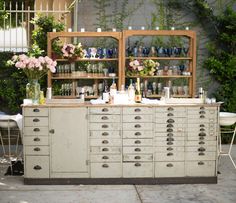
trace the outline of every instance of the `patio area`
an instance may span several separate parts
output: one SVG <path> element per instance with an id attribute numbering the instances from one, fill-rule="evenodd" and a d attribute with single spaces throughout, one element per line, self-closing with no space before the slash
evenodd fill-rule
<path id="1" fill-rule="evenodd" d="M 222 157 L 219 167 L 220 174 L 218 176 L 218 184 L 191 184 L 169 185 L 23 185 L 23 177 L 11 176 L 4 176 L 6 168 L 1 167 L 0 178 L 1 176 L 0 185 L 0 202 L 3 203 L 167 203 L 171 202 L 178 203 L 233 203 L 236 199 L 236 172 L 228 157 Z M 236 159 L 236 149 L 233 145 L 233 158 Z M 224 149 L 228 146 L 224 145 Z"/>

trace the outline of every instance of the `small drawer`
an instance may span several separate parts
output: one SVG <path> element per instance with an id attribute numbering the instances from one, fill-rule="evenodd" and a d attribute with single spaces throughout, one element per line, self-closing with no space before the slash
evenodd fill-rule
<path id="1" fill-rule="evenodd" d="M 160 117 L 156 117 L 155 122 L 159 124 L 159 123 L 164 124 L 185 124 L 186 122 L 186 118 L 163 118 L 161 115 Z"/>
<path id="2" fill-rule="evenodd" d="M 37 127 L 46 126 L 44 127 L 48 126 L 48 117 L 24 117 L 24 126 L 29 127 L 27 126 L 33 127 L 31 126 Z"/>
<path id="3" fill-rule="evenodd" d="M 36 108 L 38 107 L 32 108 L 24 107 L 23 110 L 24 108 L 24 113 L 23 111 L 24 116 L 37 117 L 43 116 L 47 117 L 48 115 L 48 108 Z"/>
<path id="4" fill-rule="evenodd" d="M 123 130 L 139 130 L 137 131 L 142 130 L 152 130 L 153 128 L 153 124 L 151 123 L 123 123 Z"/>
<path id="5" fill-rule="evenodd" d="M 172 147 L 177 146 L 175 147 L 179 146 L 183 146 L 184 148 L 184 141 L 161 141 L 155 140 L 154 142 L 154 146 L 160 147 L 158 146 L 162 147 L 165 146 L 163 147 L 168 147 L 168 146 Z"/>
<path id="6" fill-rule="evenodd" d="M 24 136 L 40 136 L 38 135 L 42 136 L 41 135 L 45 136 L 48 135 L 48 127 L 24 127 Z"/>
<path id="7" fill-rule="evenodd" d="M 185 175 L 184 166 L 185 168 L 184 162 L 155 162 L 155 177 L 184 177 Z"/>
<path id="8" fill-rule="evenodd" d="M 188 131 L 196 131 L 194 130 L 204 128 L 206 130 L 213 129 L 217 129 L 218 126 L 217 123 L 188 123 L 187 125 Z"/>
<path id="9" fill-rule="evenodd" d="M 49 145 L 49 140 L 48 136 L 26 136 L 28 137 L 24 137 L 24 144 L 25 146 L 30 145 L 41 145 L 39 146 L 44 145 Z"/>
<path id="10" fill-rule="evenodd" d="M 151 162 L 137 162 L 133 163 L 123 163 L 123 177 L 128 178 L 138 177 L 142 178 L 147 177 L 153 177 L 153 163 Z"/>
<path id="11" fill-rule="evenodd" d="M 120 130 L 121 128 L 121 124 L 119 123 L 90 123 L 89 127 L 91 131 L 92 130 L 103 130 L 101 131 L 106 130 L 104 131 L 111 130 Z"/>
<path id="12" fill-rule="evenodd" d="M 121 155 L 114 155 L 110 154 L 104 155 L 97 155 L 97 154 L 95 155 L 91 154 L 90 157 L 90 159 L 92 163 L 97 162 L 121 162 L 122 158 L 121 160 Z"/>
<path id="13" fill-rule="evenodd" d="M 184 152 L 184 147 L 183 146 L 179 147 L 172 146 L 170 147 L 156 147 L 154 152 L 160 152 L 164 153 L 171 152 Z"/>
<path id="14" fill-rule="evenodd" d="M 109 139 L 103 138 L 105 139 L 90 139 L 90 146 L 102 146 L 100 147 L 107 146 L 122 146 L 122 142 L 121 139 Z"/>
<path id="15" fill-rule="evenodd" d="M 89 109 L 89 113 L 92 114 L 120 114 L 121 112 L 121 108 L 109 107 L 90 107 Z"/>
<path id="16" fill-rule="evenodd" d="M 103 146 L 105 147 L 90 147 L 90 152 L 93 154 L 120 154 L 121 152 L 121 147 L 107 147 Z"/>
<path id="17" fill-rule="evenodd" d="M 91 177 L 94 178 L 118 178 L 122 177 L 122 164 L 120 163 L 91 163 Z"/>
<path id="18" fill-rule="evenodd" d="M 123 146 L 152 146 L 153 144 L 153 143 L 152 139 L 123 139 Z"/>
<path id="19" fill-rule="evenodd" d="M 185 149 L 186 152 L 215 152 L 216 150 L 216 145 L 214 146 L 186 146 Z"/>
<path id="20" fill-rule="evenodd" d="M 47 156 L 26 156 L 25 159 L 25 164 L 24 177 L 27 178 L 49 178 L 49 157 Z"/>
<path id="21" fill-rule="evenodd" d="M 155 108 L 155 112 L 157 113 L 161 113 L 166 112 L 164 113 L 175 112 L 182 112 L 184 114 L 186 112 L 186 108 L 184 107 L 169 106 L 167 107 L 161 107 Z"/>
<path id="22" fill-rule="evenodd" d="M 25 154 L 28 155 L 49 155 L 49 147 L 47 146 L 25 146 L 24 151 L 25 149 Z"/>
<path id="23" fill-rule="evenodd" d="M 185 146 L 189 147 L 192 146 L 217 146 L 217 141 L 215 140 L 196 140 L 192 141 L 193 140 L 185 142 Z"/>
<path id="24" fill-rule="evenodd" d="M 100 122 L 105 123 L 116 122 L 120 122 L 121 120 L 121 116 L 119 115 L 94 115 L 92 114 L 89 116 L 90 122 L 98 122 L 102 123 Z"/>
<path id="25" fill-rule="evenodd" d="M 128 131 L 123 131 L 123 138 L 152 138 L 153 136 L 153 132 L 151 131 L 146 130 L 144 131 L 130 131 L 126 130 Z"/>
<path id="26" fill-rule="evenodd" d="M 171 136 L 166 134 L 166 136 L 158 136 L 153 139 L 157 142 L 160 141 L 172 142 L 179 141 L 184 141 L 185 140 L 184 136 L 175 136 L 175 134 L 174 134 Z"/>
<path id="27" fill-rule="evenodd" d="M 162 112 L 156 113 L 156 118 L 158 118 L 162 117 L 164 119 L 172 118 L 176 118 L 181 117 L 179 118 L 186 117 L 186 113 L 185 112 L 177 111 L 176 112 L 174 111 L 172 112 Z"/>
<path id="28" fill-rule="evenodd" d="M 150 107 L 123 107 L 123 115 L 132 114 L 138 115 L 141 114 L 153 114 L 153 109 Z"/>
<path id="29" fill-rule="evenodd" d="M 123 156 L 123 161 L 126 162 L 141 162 L 139 161 L 144 162 L 152 162 L 153 160 L 153 155 L 151 154 L 126 154 L 124 155 Z"/>
<path id="30" fill-rule="evenodd" d="M 198 136 L 194 135 L 196 136 L 187 135 L 187 141 L 216 141 L 217 137 L 218 136 Z"/>
<path id="31" fill-rule="evenodd" d="M 216 176 L 216 168 L 215 161 L 189 161 L 185 162 L 186 166 L 185 171 L 186 169 L 186 175 L 189 176 Z"/>
<path id="32" fill-rule="evenodd" d="M 211 132 L 207 131 L 196 131 L 194 132 L 188 132 L 188 134 L 187 135 L 191 137 L 215 137 L 218 135 L 216 134 L 218 133 L 214 132 L 209 131 Z"/>
<path id="33" fill-rule="evenodd" d="M 169 151 L 167 152 L 159 152 L 155 153 L 155 161 L 184 161 L 184 152 L 177 152 Z"/>
<path id="34" fill-rule="evenodd" d="M 167 132 L 166 133 L 170 132 L 175 133 L 183 133 L 185 131 L 184 127 L 160 127 L 159 124 L 156 124 L 155 127 L 155 132 L 165 132 L 163 133 Z M 172 125 L 173 124 L 168 124 L 168 126 Z"/>
<path id="35" fill-rule="evenodd" d="M 123 115 L 123 122 L 129 122 L 127 123 L 133 122 L 137 123 L 144 122 L 152 122 L 153 120 L 153 116 L 148 114 L 145 115 L 145 114 L 141 115 Z"/>
<path id="36" fill-rule="evenodd" d="M 153 153 L 153 147 L 138 147 L 140 146 L 134 147 L 125 147 L 124 145 L 123 150 L 123 154 L 129 154 L 133 153 L 138 154 L 148 154 Z"/>
<path id="37" fill-rule="evenodd" d="M 196 124 L 200 124 L 198 125 L 203 124 L 210 124 L 208 125 L 212 124 L 216 124 L 217 123 L 217 119 L 211 118 L 207 118 L 204 116 L 201 117 L 201 119 L 199 115 L 198 117 L 194 118 L 188 118 L 188 126 L 194 124 L 194 123 Z"/>
<path id="38" fill-rule="evenodd" d="M 121 134 L 120 131 L 90 131 L 90 138 L 121 138 Z"/>
<path id="39" fill-rule="evenodd" d="M 175 138 L 180 137 L 181 137 L 185 136 L 185 132 L 155 132 L 155 137 L 163 137 L 163 139 L 165 139 L 169 137 L 177 137 Z"/>
<path id="40" fill-rule="evenodd" d="M 202 120 L 207 119 L 212 119 L 216 120 L 217 118 L 217 114 L 211 114 L 207 113 L 203 114 L 205 113 L 196 112 L 196 114 L 188 114 L 188 119 L 198 119 Z"/>
<path id="41" fill-rule="evenodd" d="M 217 158 L 216 154 L 218 153 L 215 152 L 185 152 L 185 160 L 194 161 L 209 160 L 216 160 Z"/>

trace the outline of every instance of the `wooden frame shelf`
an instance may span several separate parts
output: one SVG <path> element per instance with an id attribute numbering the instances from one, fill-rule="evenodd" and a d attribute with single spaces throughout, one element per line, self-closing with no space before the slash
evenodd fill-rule
<path id="1" fill-rule="evenodd" d="M 164 97 L 164 95 L 157 94 L 153 94 L 151 95 L 146 95 L 147 98 L 157 98 Z M 171 95 L 175 98 L 188 98 L 192 96 L 189 95 Z"/>
<path id="2" fill-rule="evenodd" d="M 131 58 L 139 60 L 139 59 L 142 60 L 148 59 L 157 60 L 192 60 L 192 58 L 190 57 L 137 57 L 129 56 L 131 57 L 126 57 L 126 61 L 127 60 Z"/>
<path id="3" fill-rule="evenodd" d="M 126 78 L 138 78 L 136 77 L 143 78 L 190 78 L 193 76 L 189 75 L 191 76 L 187 75 L 161 75 L 159 76 L 126 76 Z"/>
<path id="4" fill-rule="evenodd" d="M 51 79 L 56 80 L 64 80 L 69 79 L 73 80 L 80 79 L 87 79 L 91 80 L 98 79 L 111 79 L 115 78 L 113 79 L 118 79 L 117 75 L 116 77 L 104 76 L 52 76 Z"/>
<path id="5" fill-rule="evenodd" d="M 120 59 L 116 58 L 77 58 L 73 60 L 73 62 L 80 61 L 88 61 L 92 62 L 92 61 L 96 62 L 100 62 L 101 60 L 101 62 L 108 61 L 117 61 Z M 59 58 L 55 60 L 59 61 L 68 61 L 68 59 L 62 58 Z"/>

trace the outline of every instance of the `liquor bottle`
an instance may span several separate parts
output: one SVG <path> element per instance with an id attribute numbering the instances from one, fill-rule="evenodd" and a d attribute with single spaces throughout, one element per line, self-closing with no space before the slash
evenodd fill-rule
<path id="1" fill-rule="evenodd" d="M 109 89 L 108 85 L 107 80 L 104 80 L 104 87 L 103 92 L 103 96 L 102 96 L 104 101 L 107 103 L 109 102 Z"/>
<path id="2" fill-rule="evenodd" d="M 137 81 L 135 95 L 135 102 L 140 103 L 142 99 L 142 97 L 140 87 L 140 78 L 137 78 Z"/>
<path id="3" fill-rule="evenodd" d="M 113 78 L 113 81 L 111 86 L 110 87 L 110 100 L 113 105 L 114 102 L 114 96 L 116 95 L 117 91 L 117 87 L 115 82 L 115 78 Z"/>
<path id="4" fill-rule="evenodd" d="M 135 100 L 135 89 L 132 83 L 132 79 L 130 79 L 130 84 L 128 88 L 128 97 L 130 102 L 134 102 Z"/>

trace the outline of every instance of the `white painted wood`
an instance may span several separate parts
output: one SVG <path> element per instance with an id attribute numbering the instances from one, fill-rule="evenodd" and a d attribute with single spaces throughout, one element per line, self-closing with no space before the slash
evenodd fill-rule
<path id="1" fill-rule="evenodd" d="M 44 146 L 36 145 L 34 146 L 26 146 L 24 147 L 24 151 L 25 155 L 49 155 L 49 148 L 48 146 Z"/>
<path id="2" fill-rule="evenodd" d="M 123 139 L 123 146 L 152 146 L 153 144 L 153 140 L 151 139 Z"/>
<path id="3" fill-rule="evenodd" d="M 153 130 L 153 124 L 151 123 L 123 123 L 123 130 L 139 130 L 137 131 L 142 130 Z"/>
<path id="4" fill-rule="evenodd" d="M 189 176 L 216 176 L 215 161 L 187 161 L 186 163 L 185 161 L 186 167 L 186 175 Z"/>
<path id="5" fill-rule="evenodd" d="M 50 130 L 52 129 L 56 132 L 50 133 L 51 141 L 51 172 L 65 172 L 69 173 L 76 172 L 88 172 L 88 167 L 86 163 L 88 159 L 88 135 L 87 112 L 87 108 L 86 107 L 82 108 L 50 108 Z"/>
<path id="6" fill-rule="evenodd" d="M 122 161 L 122 157 L 119 153 L 118 155 L 110 154 L 101 155 L 95 154 L 91 154 L 90 156 L 90 160 L 92 163 L 97 162 L 120 162 Z"/>
<path id="7" fill-rule="evenodd" d="M 138 147 L 140 146 L 134 147 L 125 147 L 124 145 L 123 150 L 123 154 L 132 154 L 130 153 L 139 154 L 148 154 L 153 153 L 153 148 L 151 147 L 140 147 L 142 146 Z"/>
<path id="8" fill-rule="evenodd" d="M 38 126 L 40 127 L 36 126 L 38 127 L 24 127 L 24 136 L 48 136 L 48 127 L 42 127 Z"/>
<path id="9" fill-rule="evenodd" d="M 89 127 L 91 131 L 95 130 L 99 130 L 104 131 L 110 130 L 114 131 L 115 130 L 120 130 L 121 128 L 121 127 L 120 123 L 90 123 L 90 127 Z"/>
<path id="10" fill-rule="evenodd" d="M 184 157 L 184 153 L 183 151 L 181 152 L 177 152 L 169 151 L 167 152 L 159 152 L 155 153 L 155 161 L 184 161 L 185 155 Z"/>
<path id="11" fill-rule="evenodd" d="M 121 119 L 120 115 L 95 115 L 93 114 L 89 116 L 90 123 L 91 122 L 96 122 L 105 123 L 116 122 L 120 122 L 121 120 Z"/>
<path id="12" fill-rule="evenodd" d="M 139 178 L 146 177 L 153 177 L 153 163 L 151 162 L 137 162 L 133 163 L 123 163 L 123 177 L 128 178 L 141 177 Z"/>
<path id="13" fill-rule="evenodd" d="M 138 154 L 140 155 L 134 154 L 124 154 L 123 157 L 123 161 L 126 162 L 147 162 L 145 161 L 152 162 L 153 160 L 153 154 Z"/>
<path id="14" fill-rule="evenodd" d="M 121 132 L 119 131 L 90 131 L 90 138 L 105 138 L 103 139 L 108 138 L 121 138 Z"/>
<path id="15" fill-rule="evenodd" d="M 94 178 L 118 178 L 122 177 L 122 164 L 120 163 L 91 163 L 91 177 Z"/>
<path id="16" fill-rule="evenodd" d="M 120 154 L 122 150 L 121 147 L 90 147 L 90 153 L 93 154 Z"/>
<path id="17" fill-rule="evenodd" d="M 153 136 L 153 131 L 151 131 L 151 128 L 150 130 L 140 131 L 142 130 L 134 131 L 136 130 L 132 131 L 123 131 L 123 138 L 152 138 Z"/>
<path id="18" fill-rule="evenodd" d="M 117 107 L 90 107 L 89 109 L 89 113 L 92 114 L 121 114 L 121 108 Z"/>
<path id="19" fill-rule="evenodd" d="M 142 115 L 137 115 L 138 114 L 134 115 L 123 115 L 123 122 L 128 122 L 128 123 L 132 122 L 130 123 L 134 122 L 136 123 L 145 122 L 152 122 L 153 120 L 153 115 L 146 114 Z"/>
<path id="20" fill-rule="evenodd" d="M 37 127 L 46 126 L 44 127 L 48 126 L 48 117 L 24 117 L 24 126 L 27 127 L 27 126 L 32 127 L 32 126 Z"/>
<path id="21" fill-rule="evenodd" d="M 185 167 L 184 162 L 155 162 L 155 177 L 184 177 L 185 175 Z"/>
<path id="22" fill-rule="evenodd" d="M 26 107 L 28 108 L 24 108 L 24 116 L 31 116 L 35 117 L 42 116 L 48 116 L 48 108 L 36 108 Z"/>
<path id="23" fill-rule="evenodd" d="M 140 115 L 149 114 L 153 114 L 153 109 L 150 107 L 123 107 L 123 113 L 124 115 L 131 114 L 138 115 L 142 114 Z"/>
<path id="24" fill-rule="evenodd" d="M 49 156 L 26 156 L 25 159 L 25 166 L 24 177 L 27 178 L 49 178 Z"/>
<path id="25" fill-rule="evenodd" d="M 49 145 L 49 140 L 48 136 L 27 136 L 25 137 L 24 138 L 24 145 L 26 146 L 31 145 L 35 145 L 33 146 L 38 145 Z"/>
<path id="26" fill-rule="evenodd" d="M 110 146 L 120 146 L 121 148 L 122 144 L 122 140 L 120 139 L 109 139 L 103 138 L 105 139 L 90 139 L 90 146 L 99 146 L 103 147 Z"/>

